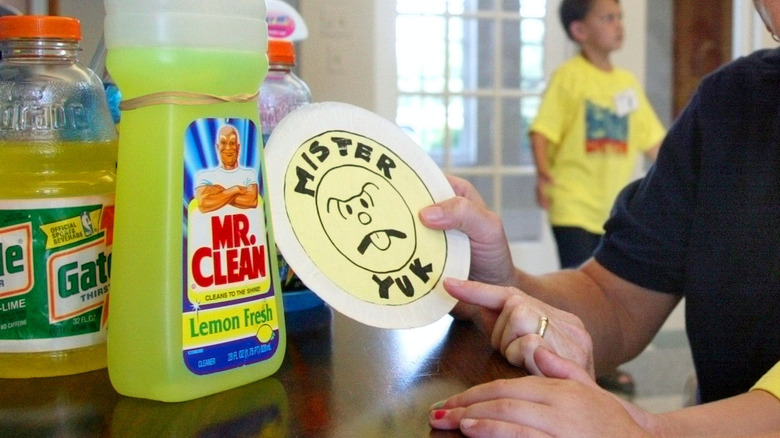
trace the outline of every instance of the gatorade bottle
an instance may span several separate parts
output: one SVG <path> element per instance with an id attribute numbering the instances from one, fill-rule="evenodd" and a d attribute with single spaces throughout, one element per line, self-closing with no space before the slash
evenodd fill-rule
<path id="1" fill-rule="evenodd" d="M 0 39 L 2 43 L 2 59 L 0 63 L 0 228 L 0 378 L 42 377 L 71 374 L 103 368 L 106 364 L 106 326 L 111 254 L 117 145 L 116 134 L 100 79 L 77 61 L 81 31 L 79 21 L 73 18 L 40 16 L 5 16 L 0 19 Z"/>
<path id="2" fill-rule="evenodd" d="M 106 0 L 105 35 L 108 71 L 122 92 L 116 227 L 108 355 L 109 376 L 115 389 L 123 395 L 167 401 L 188 400 L 245 384 L 273 374 L 281 366 L 286 346 L 284 317 L 268 203 L 256 96 L 267 69 L 265 1 L 259 0 Z"/>
<path id="3" fill-rule="evenodd" d="M 292 71 L 296 63 L 295 45 L 289 40 L 271 39 L 268 45 L 269 71 L 263 82 L 260 93 L 259 109 L 262 126 L 264 143 L 266 143 L 276 125 L 288 114 L 299 107 L 311 103 L 312 99 L 310 90 L 306 83 Z M 323 301 L 307 288 L 286 262 L 281 254 L 277 254 L 277 260 L 279 265 L 285 312 L 292 312 L 323 305 Z"/>

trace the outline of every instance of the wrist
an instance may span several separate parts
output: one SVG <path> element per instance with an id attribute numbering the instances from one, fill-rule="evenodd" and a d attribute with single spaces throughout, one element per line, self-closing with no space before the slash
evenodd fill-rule
<path id="1" fill-rule="evenodd" d="M 536 177 L 537 181 L 539 181 L 548 182 L 552 180 L 552 176 L 547 171 L 541 172 L 543 171 L 538 171 Z"/>

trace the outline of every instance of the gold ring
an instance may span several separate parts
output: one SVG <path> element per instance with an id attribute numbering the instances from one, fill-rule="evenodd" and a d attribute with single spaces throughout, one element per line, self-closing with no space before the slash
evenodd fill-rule
<path id="1" fill-rule="evenodd" d="M 541 316 L 539 320 L 539 329 L 537 330 L 537 334 L 541 337 L 543 337 L 545 333 L 548 326 L 549 321 L 547 317 L 545 316 Z"/>

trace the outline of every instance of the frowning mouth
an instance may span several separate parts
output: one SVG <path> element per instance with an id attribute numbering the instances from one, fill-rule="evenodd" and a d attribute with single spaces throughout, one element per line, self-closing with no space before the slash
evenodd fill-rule
<path id="1" fill-rule="evenodd" d="M 381 230 L 372 232 L 366 235 L 362 240 L 357 249 L 362 256 L 368 248 L 368 247 L 372 245 L 376 247 L 381 251 L 385 251 L 391 246 L 391 237 L 404 239 L 408 236 L 406 234 L 397 230 L 390 229 L 386 230 Z"/>

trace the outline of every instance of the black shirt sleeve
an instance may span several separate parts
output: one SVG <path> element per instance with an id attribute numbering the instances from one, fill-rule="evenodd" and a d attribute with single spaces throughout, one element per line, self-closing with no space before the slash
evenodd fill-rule
<path id="1" fill-rule="evenodd" d="M 691 103 L 670 129 L 661 147 L 657 161 L 645 177 L 628 185 L 618 196 L 609 219 L 605 225 L 605 234 L 599 247 L 595 253 L 596 260 L 606 268 L 623 279 L 652 290 L 681 295 L 684 289 L 686 252 L 689 240 L 692 217 L 695 207 L 695 188 L 698 166 L 700 137 L 696 119 L 698 100 L 694 98 Z"/>

